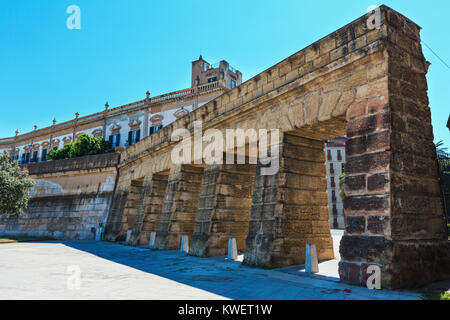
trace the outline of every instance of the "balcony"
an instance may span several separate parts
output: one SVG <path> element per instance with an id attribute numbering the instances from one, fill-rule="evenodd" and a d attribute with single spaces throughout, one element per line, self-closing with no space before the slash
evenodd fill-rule
<path id="1" fill-rule="evenodd" d="M 214 82 L 187 89 L 177 91 L 159 96 L 150 99 L 150 103 L 158 103 L 169 100 L 175 99 L 175 100 L 184 98 L 191 95 L 199 94 L 211 91 L 217 89 L 221 88 L 225 88 L 226 84 L 224 80 L 220 80 Z"/>
<path id="2" fill-rule="evenodd" d="M 215 64 L 210 64 L 207 69 L 207 70 L 216 69 L 220 67 L 220 63 L 213 63 Z M 228 65 L 228 69 L 234 73 L 238 72 L 236 71 L 238 70 L 234 68 L 230 65 Z"/>

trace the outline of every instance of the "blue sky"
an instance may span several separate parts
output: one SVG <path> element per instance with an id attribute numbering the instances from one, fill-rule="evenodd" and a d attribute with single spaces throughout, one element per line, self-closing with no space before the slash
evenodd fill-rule
<path id="1" fill-rule="evenodd" d="M 40 128 L 50 125 L 55 117 L 60 122 L 72 119 L 77 111 L 83 116 L 102 110 L 106 101 L 114 107 L 144 98 L 147 90 L 156 95 L 189 87 L 191 62 L 201 54 L 210 64 L 225 59 L 242 72 L 246 80 L 324 36 L 364 14 L 368 6 L 383 4 L 375 1 L 332 1 L 232 0 L 224 1 L 162 0 L 2 0 L 0 4 L 0 137 L 13 136 L 16 129 L 23 133 L 32 130 L 35 123 Z M 423 27 L 422 39 L 450 65 L 450 48 L 448 20 L 450 1 L 385 0 L 385 4 L 402 13 Z M 445 127 L 450 111 L 450 71 L 424 46 L 425 57 L 432 63 L 428 75 L 429 93 L 435 139 L 444 141 L 450 148 L 450 131 Z M 81 8 L 81 30 L 66 29 L 66 8 L 73 3 Z"/>

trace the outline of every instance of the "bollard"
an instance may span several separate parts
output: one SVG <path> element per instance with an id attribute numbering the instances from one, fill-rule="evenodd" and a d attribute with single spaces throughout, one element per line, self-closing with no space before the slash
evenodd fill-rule
<path id="1" fill-rule="evenodd" d="M 308 273 L 318 273 L 319 271 L 317 253 L 315 244 L 307 244 L 306 247 L 306 253 L 305 268 L 305 272 Z"/>
<path id="2" fill-rule="evenodd" d="M 126 236 L 126 241 L 125 241 L 128 245 L 129 243 L 131 238 L 132 230 L 128 230 Z"/>
<path id="3" fill-rule="evenodd" d="M 189 251 L 189 243 L 188 236 L 186 235 L 182 235 L 181 243 L 180 252 L 183 252 L 188 253 Z"/>
<path id="4" fill-rule="evenodd" d="M 156 234 L 156 232 L 151 232 L 150 235 L 149 248 L 152 249 L 154 245 Z"/>
<path id="5" fill-rule="evenodd" d="M 95 241 L 100 241 L 101 239 L 101 228 L 96 228 L 95 239 Z"/>
<path id="6" fill-rule="evenodd" d="M 237 260 L 237 250 L 236 239 L 234 238 L 229 238 L 228 245 L 228 260 Z"/>

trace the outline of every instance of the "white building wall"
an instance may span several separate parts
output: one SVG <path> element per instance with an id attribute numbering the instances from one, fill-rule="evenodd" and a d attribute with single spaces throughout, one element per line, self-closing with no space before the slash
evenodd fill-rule
<path id="1" fill-rule="evenodd" d="M 339 177 L 343 172 L 343 167 L 345 167 L 346 158 L 345 157 L 345 146 L 341 147 L 332 147 L 326 146 L 325 149 L 326 162 L 327 174 L 327 187 L 329 202 L 330 221 L 330 225 L 332 229 L 345 229 L 344 212 L 343 202 L 340 196 L 341 190 L 339 186 Z M 337 218 L 335 217 L 334 212 L 334 206 L 336 206 L 337 214 Z M 340 150 L 341 156 L 341 160 L 338 160 L 338 150 Z M 332 160 L 329 160 L 328 155 L 328 151 L 330 151 Z M 335 192 L 335 196 L 336 200 L 333 200 L 332 195 L 333 191 Z M 334 173 L 331 173 L 331 164 L 333 165 Z M 334 178 L 335 186 L 332 186 L 332 177 Z"/>
<path id="2" fill-rule="evenodd" d="M 112 135 L 113 128 L 120 126 L 120 146 L 123 147 L 127 146 L 128 138 L 128 134 L 130 130 L 130 121 L 136 120 L 141 122 L 139 126 L 141 131 L 140 136 L 141 141 L 145 137 L 149 135 L 149 131 L 152 124 L 150 120 L 153 115 L 161 115 L 163 118 L 162 123 L 164 127 L 177 120 L 174 114 L 178 109 L 172 109 L 156 113 L 148 114 L 148 132 L 144 133 L 145 127 L 145 111 L 140 111 L 132 115 L 122 115 L 115 118 L 108 119 L 106 125 L 105 140 L 109 141 L 109 136 Z M 64 138 L 68 137 L 73 138 L 72 133 L 59 136 L 54 136 L 52 140 L 59 140 L 58 149 L 64 148 Z M 77 131 L 76 135 L 83 133 L 93 136 L 93 132 L 98 129 L 103 130 L 103 125 L 88 129 Z M 38 160 L 40 163 L 43 149 L 42 147 L 42 143 L 49 140 L 46 140 L 33 142 L 41 144 L 38 153 Z M 22 156 L 25 152 L 24 147 L 27 145 L 17 146 L 19 153 L 19 161 L 22 161 Z M 184 108 L 191 113 L 193 106 L 188 106 Z M 0 150 L 0 154 L 3 153 L 4 150 Z M 30 153 L 30 160 L 32 156 L 32 152 Z M 206 104 L 203 103 L 198 105 L 200 106 Z"/>

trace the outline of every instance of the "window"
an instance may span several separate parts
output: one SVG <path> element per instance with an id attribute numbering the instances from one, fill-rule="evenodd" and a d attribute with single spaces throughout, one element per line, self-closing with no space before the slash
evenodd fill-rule
<path id="1" fill-rule="evenodd" d="M 336 194 L 334 190 L 332 192 L 332 201 L 335 202 L 336 202 Z"/>
<path id="2" fill-rule="evenodd" d="M 331 186 L 333 189 L 336 185 L 335 184 L 335 178 L 333 177 L 331 177 Z"/>
<path id="3" fill-rule="evenodd" d="M 334 167 L 333 163 L 330 163 L 330 173 L 333 174 L 334 174 Z"/>
<path id="4" fill-rule="evenodd" d="M 140 130 L 136 130 L 134 131 L 130 131 L 128 137 L 128 145 L 130 146 L 136 144 L 140 139 Z"/>
<path id="5" fill-rule="evenodd" d="M 341 150 L 337 150 L 337 157 L 340 162 L 342 159 Z"/>
<path id="6" fill-rule="evenodd" d="M 231 80 L 231 89 L 235 88 L 236 86 L 236 81 L 232 79 Z"/>
<path id="7" fill-rule="evenodd" d="M 38 160 L 38 151 L 34 151 L 33 154 L 32 159 L 31 157 L 31 162 L 37 162 Z"/>
<path id="8" fill-rule="evenodd" d="M 22 164 L 26 164 L 29 163 L 30 159 L 30 154 L 29 152 L 27 153 L 23 153 L 22 156 Z"/>
<path id="9" fill-rule="evenodd" d="M 345 173 L 345 165 L 343 162 L 341 165 L 341 172 L 344 173 Z"/>
<path id="10" fill-rule="evenodd" d="M 331 150 L 327 150 L 327 156 L 329 161 L 332 161 L 332 157 Z"/>
<path id="11" fill-rule="evenodd" d="M 208 78 L 208 83 L 211 83 L 217 81 L 217 77 L 210 77 L 212 78 Z"/>
<path id="12" fill-rule="evenodd" d="M 42 152 L 41 157 L 41 161 L 44 162 L 46 161 L 47 151 L 48 151 L 47 149 L 43 149 Z"/>
<path id="13" fill-rule="evenodd" d="M 162 129 L 163 126 L 161 125 L 157 126 L 154 126 L 150 127 L 149 135 L 151 135 Z"/>
<path id="14" fill-rule="evenodd" d="M 120 134 L 115 134 L 117 135 L 110 135 L 109 137 L 109 141 L 112 145 L 112 149 L 113 148 L 120 146 Z"/>
<path id="15" fill-rule="evenodd" d="M 208 69 L 208 64 L 207 63 L 203 63 L 203 71 L 207 71 Z"/>
<path id="16" fill-rule="evenodd" d="M 332 211 L 333 209 L 333 214 L 336 215 L 337 215 L 338 211 L 337 213 L 337 209 L 336 204 L 333 204 L 333 208 Z"/>

